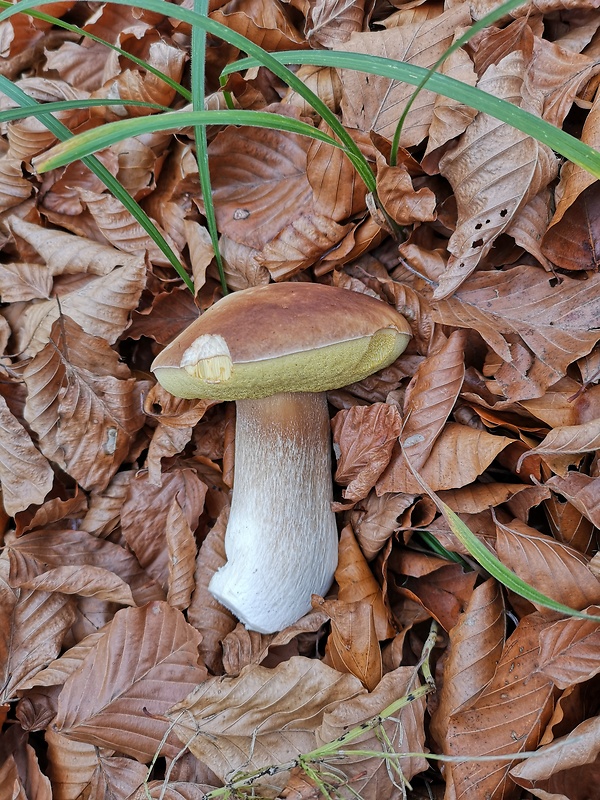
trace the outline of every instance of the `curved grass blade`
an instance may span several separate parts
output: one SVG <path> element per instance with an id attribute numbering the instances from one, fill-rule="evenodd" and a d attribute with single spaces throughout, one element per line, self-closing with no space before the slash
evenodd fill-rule
<path id="1" fill-rule="evenodd" d="M 600 179 L 600 152 L 546 121 L 506 101 L 447 76 L 434 73 L 429 77 L 428 86 L 429 90 L 459 101 L 506 123 L 548 146 L 596 177 Z M 428 70 L 418 66 L 377 56 L 339 51 L 286 51 L 273 54 L 275 58 L 287 64 L 305 64 L 340 68 L 378 75 L 417 86 L 428 74 Z M 227 66 L 223 71 L 223 75 L 257 66 L 258 62 L 253 58 L 245 58 Z"/>
<path id="2" fill-rule="evenodd" d="M 148 72 L 154 75 L 168 85 L 189 102 L 191 101 L 191 93 L 180 84 L 156 68 L 134 55 L 73 24 L 68 23 L 63 20 L 44 13 L 32 10 L 22 12 L 33 18 L 43 21 L 101 44 L 125 57 Z M 0 0 L 0 8 L 11 8 L 14 4 L 4 0 Z"/>
<path id="3" fill-rule="evenodd" d="M 543 606 L 568 616 L 576 617 L 600 622 L 600 616 L 594 616 L 578 611 L 556 601 L 533 588 L 500 562 L 486 546 L 473 534 L 465 523 L 444 503 L 438 499 L 436 503 L 442 512 L 452 531 L 457 538 L 482 567 L 491 575 L 509 589 L 532 603 Z"/>
<path id="4" fill-rule="evenodd" d="M 308 124 L 289 117 L 266 112 L 243 110 L 230 111 L 226 110 L 202 111 L 168 112 L 154 117 L 141 117 L 116 121 L 78 134 L 71 139 L 55 146 L 34 160 L 36 169 L 40 172 L 45 172 L 85 157 L 98 150 L 103 149 L 123 139 L 155 131 L 177 130 L 184 127 L 217 124 L 245 125 L 257 127 L 266 127 L 307 136 L 330 144 L 343 150 L 343 146 L 326 133 Z"/>
<path id="5" fill-rule="evenodd" d="M 328 125 L 344 146 L 345 153 L 352 158 L 352 163 L 370 192 L 375 192 L 376 186 L 375 177 L 367 161 L 350 135 L 327 105 L 285 66 L 283 62 L 242 35 L 228 28 L 223 24 L 185 8 L 160 0 L 120 0 L 111 0 L 113 4 L 138 7 L 186 22 L 193 26 L 198 26 L 207 32 L 233 45 L 247 54 L 256 58 L 258 64 L 266 67 L 285 82 L 288 86 L 306 100 Z M 16 14 L 54 2 L 54 0 L 19 0 L 21 1 L 0 13 L 0 22 Z"/>
<path id="6" fill-rule="evenodd" d="M 208 144 L 205 125 L 197 124 L 194 128 L 196 147 L 196 157 L 207 225 L 213 248 L 223 294 L 227 295 L 229 291 L 227 285 L 224 268 L 219 246 L 217 225 L 212 193 L 208 154 Z M 191 81 L 192 89 L 192 104 L 194 112 L 203 111 L 205 106 L 205 73 L 206 51 L 206 32 L 198 26 L 194 26 L 192 32 L 192 77 Z M 194 0 L 194 12 L 206 17 L 208 13 L 208 0 Z"/>
<path id="7" fill-rule="evenodd" d="M 132 215 L 156 244 L 191 291 L 193 292 L 193 283 L 168 243 L 156 228 L 150 219 L 120 183 L 95 156 L 89 156 L 83 159 L 83 163 L 95 174 Z M 5 77 L 0 75 L 0 90 L 14 101 L 23 107 L 38 107 L 38 103 Z M 73 136 L 71 131 L 47 111 L 39 113 L 38 117 L 57 138 L 63 141 Z"/>
<path id="8" fill-rule="evenodd" d="M 40 117 L 48 113 L 53 113 L 67 110 L 108 106 L 138 106 L 145 107 L 164 112 L 171 111 L 168 107 L 146 101 L 101 99 L 86 99 L 59 101 L 39 104 L 35 107 L 23 107 L 13 108 L 0 112 L 0 123 L 8 122 L 22 119 L 30 117 Z"/>

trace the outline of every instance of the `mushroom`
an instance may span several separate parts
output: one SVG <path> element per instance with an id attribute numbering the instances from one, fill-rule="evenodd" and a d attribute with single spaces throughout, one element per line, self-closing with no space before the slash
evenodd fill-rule
<path id="1" fill-rule="evenodd" d="M 404 350 L 411 336 L 408 322 L 388 304 L 363 294 L 321 284 L 292 282 L 271 284 L 235 292 L 218 301 L 187 328 L 153 361 L 152 369 L 162 386 L 177 397 L 237 401 L 234 488 L 225 540 L 226 564 L 213 575 L 208 591 L 252 630 L 270 634 L 291 625 L 311 609 L 311 594 L 324 595 L 330 587 L 337 564 L 338 537 L 332 502 L 329 417 L 325 392 L 361 380 L 393 362 Z"/>

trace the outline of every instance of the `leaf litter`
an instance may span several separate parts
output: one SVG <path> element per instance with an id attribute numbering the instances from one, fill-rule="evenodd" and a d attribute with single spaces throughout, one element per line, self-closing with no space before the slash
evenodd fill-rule
<path id="1" fill-rule="evenodd" d="M 157 386 L 148 368 L 154 356 L 221 295 L 189 130 L 136 136 L 98 156 L 149 214 L 195 281 L 194 297 L 144 231 L 86 167 L 78 163 L 38 176 L 31 162 L 57 141 L 34 117 L 4 123 L 0 143 L 0 340 L 3 349 L 0 391 L 0 480 L 2 492 L 0 582 L 0 796 L 65 800 L 264 796 L 294 799 L 419 797 L 589 800 L 597 792 L 600 743 L 597 701 L 600 631 L 596 622 L 560 616 L 504 590 L 473 561 L 413 474 L 414 469 L 506 567 L 554 600 L 598 615 L 600 305 L 598 181 L 502 122 L 424 90 L 407 114 L 396 164 L 390 161 L 391 139 L 412 87 L 345 69 L 303 66 L 296 73 L 338 116 L 374 170 L 380 209 L 338 149 L 291 134 L 241 126 L 208 129 L 210 168 L 226 281 L 233 291 L 274 281 L 316 281 L 367 294 L 393 305 L 411 322 L 414 339 L 396 363 L 358 384 L 330 392 L 340 550 L 334 586 L 301 621 L 274 635 L 247 631 L 207 590 L 212 575 L 225 561 L 224 539 L 234 464 L 235 418 L 229 404 L 174 399 Z M 599 146 L 600 24 L 595 2 L 530 2 L 483 30 L 445 62 L 441 71 L 509 101 Z M 317 48 L 383 55 L 429 68 L 463 30 L 497 6 L 490 2 L 369 3 L 234 0 L 210 3 L 210 16 L 270 51 Z M 105 97 L 125 104 L 59 112 L 73 132 L 126 116 L 155 113 L 126 103 L 146 99 L 177 109 L 185 102 L 157 76 L 103 45 L 21 14 L 0 24 L 2 73 L 38 102 Z M 188 86 L 190 78 L 190 29 L 184 22 L 135 9 L 57 2 L 44 10 L 120 48 Z M 228 79 L 234 106 L 283 114 L 327 129 L 317 114 L 267 70 Z M 217 75 L 238 53 L 210 38 L 207 53 L 207 90 L 215 107 L 225 107 Z M 435 680 L 434 695 L 418 675 L 425 647 Z M 384 710 L 406 695 L 407 702 L 385 717 Z"/>

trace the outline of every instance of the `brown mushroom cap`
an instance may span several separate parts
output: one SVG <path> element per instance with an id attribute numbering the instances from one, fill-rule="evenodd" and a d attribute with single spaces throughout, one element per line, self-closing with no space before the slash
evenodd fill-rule
<path id="1" fill-rule="evenodd" d="M 280 283 L 246 289 L 226 296 L 209 309 L 176 338 L 153 362 L 152 369 L 160 383 L 171 393 L 179 397 L 224 400 L 265 397 L 280 392 L 318 392 L 340 387 L 360 380 L 393 362 L 405 348 L 411 335 L 410 326 L 392 306 L 371 297 L 341 288 L 311 283 Z"/>

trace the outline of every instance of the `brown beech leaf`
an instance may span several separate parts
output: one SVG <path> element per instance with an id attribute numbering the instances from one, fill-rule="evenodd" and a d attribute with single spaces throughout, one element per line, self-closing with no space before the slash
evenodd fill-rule
<path id="1" fill-rule="evenodd" d="M 470 17 L 465 6 L 458 5 L 429 20 L 420 20 L 377 32 L 355 33 L 343 43 L 342 50 L 391 58 L 429 68 L 437 61 L 451 44 L 457 28 L 470 23 Z M 391 141 L 397 124 L 406 104 L 413 93 L 413 87 L 401 82 L 353 71 L 346 70 L 341 72 L 343 89 L 342 102 L 343 123 L 348 127 L 366 131 L 373 130 Z M 427 134 L 433 118 L 436 94 L 426 90 L 420 92 L 407 116 L 400 139 L 401 146 L 408 147 L 419 143 Z"/>
<path id="2" fill-rule="evenodd" d="M 340 225 L 326 216 L 309 211 L 295 218 L 272 239 L 268 242 L 257 256 L 257 262 L 267 268 L 273 279 L 277 281 L 288 279 L 314 263 L 317 259 L 333 249 L 355 227 L 351 224 Z"/>
<path id="3" fill-rule="evenodd" d="M 299 217 L 313 196 L 307 177 L 307 156 L 310 140 L 305 137 L 274 130 L 242 127 L 228 127 L 217 135 L 209 147 L 209 153 L 214 200 L 219 230 L 233 240 L 259 250 Z M 296 112 L 288 106 L 267 106 L 265 110 L 297 116 Z M 293 203 L 286 202 L 291 195 L 295 198 Z M 236 152 L 236 159 L 231 158 L 231 152 Z"/>
<path id="4" fill-rule="evenodd" d="M 46 667 L 38 672 L 31 678 L 25 681 L 21 686 L 22 690 L 38 687 L 60 687 L 70 675 L 78 669 L 86 655 L 107 631 L 111 621 L 106 626 L 90 634 L 69 649 L 62 655 L 53 661 Z M 57 709 L 54 709 L 54 716 Z"/>
<path id="5" fill-rule="evenodd" d="M 75 618 L 73 600 L 63 595 L 31 590 L 22 590 L 15 592 L 0 578 L 0 696 L 0 702 L 4 703 L 15 699 L 20 684 L 31 678 L 58 655 L 65 635 Z"/>
<path id="6" fill-rule="evenodd" d="M 32 156 L 42 152 L 56 142 L 56 138 L 42 122 L 33 115 L 7 123 L 7 135 L 9 143 L 8 156 L 18 161 L 28 161 Z M 60 80 L 54 80 L 38 77 L 31 77 L 18 80 L 15 84 L 30 97 L 39 102 L 46 102 L 84 99 L 88 96 L 87 92 L 81 91 Z M 55 112 L 57 118 L 71 130 L 75 130 L 89 120 L 90 114 L 89 109 L 80 108 Z M 5 99 L 3 103 L 4 109 L 17 104 Z"/>
<path id="7" fill-rule="evenodd" d="M 224 540 L 229 511 L 226 505 L 202 544 L 196 561 L 195 588 L 187 614 L 189 623 L 202 633 L 202 641 L 199 649 L 209 669 L 215 674 L 222 674 L 223 670 L 221 641 L 236 628 L 237 621 L 231 612 L 219 603 L 208 590 L 208 585 L 214 573 L 226 563 Z"/>
<path id="8" fill-rule="evenodd" d="M 0 795 L 3 800 L 8 800 L 25 798 L 35 793 L 36 800 L 53 800 L 54 796 L 50 782 L 47 776 L 41 771 L 35 749 L 27 741 L 25 737 L 12 736 L 8 734 L 3 737 L 2 745 L 4 745 L 0 754 Z"/>
<path id="9" fill-rule="evenodd" d="M 551 430 L 539 445 L 530 450 L 526 455 L 539 455 L 574 454 L 594 452 L 600 448 L 600 419 L 594 419 L 588 422 L 578 425 L 559 426 Z"/>
<path id="10" fill-rule="evenodd" d="M 33 191 L 33 186 L 23 175 L 22 169 L 19 161 L 7 156 L 3 156 L 0 160 L 0 213 L 4 212 L 18 205 L 29 198 Z"/>
<path id="11" fill-rule="evenodd" d="M 415 490 L 415 481 L 406 460 L 417 472 L 423 467 L 454 406 L 464 380 L 464 354 L 466 339 L 464 332 L 458 330 L 453 332 L 437 351 L 421 362 L 406 391 L 404 403 L 404 416 L 406 421 L 402 429 L 401 439 L 403 452 L 398 454 L 386 471 L 384 479 L 392 483 L 395 491 L 411 492 Z"/>
<path id="12" fill-rule="evenodd" d="M 510 775 L 518 785 L 530 790 L 533 796 L 547 800 L 573 798 L 573 800 L 583 800 L 587 797 L 592 797 L 598 784 L 598 756 L 600 749 L 600 716 L 595 716 L 582 722 L 566 735 L 538 749 L 536 757 L 523 762 L 510 770 Z"/>
<path id="13" fill-rule="evenodd" d="M 370 692 L 376 687 L 382 678 L 383 670 L 381 649 L 375 629 L 373 607 L 369 603 L 357 602 L 346 602 L 338 600 L 319 600 L 316 607 L 327 614 L 331 621 L 331 634 L 326 641 L 325 662 L 331 665 L 339 672 L 348 673 L 357 677 Z"/>
<path id="14" fill-rule="evenodd" d="M 10 584 L 16 586 L 33 581 L 47 572 L 73 567 L 74 580 L 80 570 L 84 581 L 87 567 L 117 576 L 129 589 L 136 603 L 141 605 L 155 599 L 162 599 L 161 590 L 141 568 L 133 555 L 127 550 L 119 545 L 96 537 L 84 531 L 66 530 L 38 530 L 25 534 L 17 539 L 7 540 L 10 568 Z M 91 578 L 96 573 L 92 570 L 89 574 Z"/>
<path id="15" fill-rule="evenodd" d="M 199 517 L 202 512 L 207 487 L 197 476 L 195 472 L 189 469 L 177 469 L 163 475 L 162 485 L 158 486 L 150 482 L 147 472 L 140 471 L 131 480 L 128 487 L 128 494 L 121 511 L 121 521 L 123 536 L 141 565 L 154 580 L 166 590 L 169 580 L 169 562 L 171 555 L 166 540 L 170 508 L 175 499 L 182 510 L 186 521 L 192 531 L 196 529 Z"/>
<path id="16" fill-rule="evenodd" d="M 408 694 L 415 686 L 415 671 L 413 667 L 402 666 L 386 674 L 373 692 L 360 694 L 344 702 L 337 703 L 325 715 L 317 734 L 319 744 L 331 742 L 345 733 L 351 728 L 369 721 L 394 701 Z M 385 759 L 360 754 L 352 755 L 352 749 L 377 753 L 381 751 L 381 730 L 376 729 L 367 732 L 354 743 L 346 747 L 344 757 L 334 761 L 335 768 L 345 775 L 353 789 L 365 800 L 381 800 L 388 797 L 401 797 L 403 789 L 398 790 L 394 783 L 393 772 L 387 769 Z M 416 754 L 426 752 L 424 726 L 425 698 L 409 703 L 391 718 L 383 722 L 382 727 L 395 753 L 411 753 Z M 397 764 L 404 779 L 409 780 L 416 774 L 427 769 L 427 760 L 418 755 L 400 757 Z"/>
<path id="17" fill-rule="evenodd" d="M 311 4 L 310 12 L 306 20 L 305 30 L 306 38 L 313 48 L 316 46 L 328 49 L 335 49 L 346 41 L 352 33 L 362 30 L 366 4 L 366 0 L 317 0 Z"/>
<path id="18" fill-rule="evenodd" d="M 67 679 L 60 694 L 54 729 L 73 739 L 120 751 L 146 763 L 158 751 L 173 758 L 180 749 L 170 736 L 161 748 L 161 740 L 168 730 L 163 714 L 169 707 L 183 698 L 193 687 L 206 679 L 206 669 L 198 664 L 197 649 L 201 636 L 184 620 L 183 614 L 164 603 L 155 601 L 139 609 L 123 609 L 116 614 L 109 630 L 88 653 L 78 670 Z M 97 687 L 92 694 L 90 686 Z"/>
<path id="19" fill-rule="evenodd" d="M 54 476 L 53 470 L 47 460 L 36 448 L 27 432 L 10 411 L 4 398 L 0 395 L 0 481 L 2 489 L 2 501 L 7 514 L 12 516 L 33 504 L 40 505 L 52 487 Z"/>
<path id="20" fill-rule="evenodd" d="M 366 210 L 366 187 L 346 155 L 339 148 L 314 139 L 307 150 L 307 177 L 313 191 L 315 210 L 338 223 L 354 215 Z M 331 130 L 322 123 L 321 128 L 331 134 Z"/>
<path id="21" fill-rule="evenodd" d="M 116 575 L 102 568 L 90 566 L 81 567 L 75 566 L 63 566 L 48 570 L 33 578 L 19 582 L 19 587 L 60 593 L 68 595 L 73 594 L 96 598 L 124 605 L 135 605 L 130 587 Z"/>
<path id="22" fill-rule="evenodd" d="M 450 632 L 449 654 L 444 666 L 442 687 L 437 696 L 438 704 L 431 721 L 431 731 L 442 752 L 446 752 L 448 724 L 450 717 L 466 705 L 474 702 L 493 676 L 504 644 L 506 628 L 503 599 L 497 583 L 492 578 L 474 589 L 467 606 L 458 623 Z"/>
<path id="23" fill-rule="evenodd" d="M 520 752 L 535 749 L 552 712 L 554 691 L 552 681 L 536 672 L 539 661 L 539 637 L 546 623 L 537 615 L 531 615 L 520 621 L 515 631 L 507 641 L 493 678 L 474 703 L 450 717 L 448 726 L 447 753 L 465 759 L 459 764 L 448 764 L 449 783 L 457 797 L 491 797 L 516 798 L 518 794 L 509 776 L 511 761 L 496 761 L 478 762 L 472 757 L 514 754 L 517 759 Z"/>
<path id="24" fill-rule="evenodd" d="M 563 544 L 517 520 L 513 520 L 510 524 L 505 525 L 497 521 L 497 548 L 498 556 L 505 566 L 512 570 L 520 577 L 539 591 L 560 602 L 567 598 L 570 607 L 580 610 L 591 604 L 600 602 L 600 582 L 596 579 L 587 565 L 588 559 L 576 550 Z"/>
<path id="25" fill-rule="evenodd" d="M 94 745 L 74 740 L 54 731 L 50 726 L 45 734 L 48 751 L 49 769 L 52 780 L 54 800 L 76 800 L 83 796 L 100 799 L 123 800 L 139 787 L 146 777 L 147 767 L 131 759 L 113 756 L 112 751 L 100 749 Z"/>
<path id="26" fill-rule="evenodd" d="M 26 262 L 15 262 L 13 263 L 0 265 L 0 292 L 3 302 L 16 302 L 37 299 L 49 299 L 52 287 L 52 277 L 44 265 Z"/>
<path id="27" fill-rule="evenodd" d="M 151 310 L 143 313 L 135 310 L 132 315 L 132 325 L 127 331 L 127 338 L 138 339 L 142 336 L 146 336 L 155 340 L 160 344 L 166 345 L 194 321 L 199 317 L 199 309 L 195 304 L 192 296 L 187 287 L 176 287 L 170 292 L 159 293 L 154 297 Z"/>
<path id="28" fill-rule="evenodd" d="M 271 51 L 296 49 L 306 47 L 305 41 L 292 23 L 286 11 L 286 6 L 279 3 L 275 0 L 263 0 L 258 4 L 249 0 L 229 0 L 210 14 L 211 18 L 215 19 L 233 30 L 247 37 L 256 44 Z"/>
<path id="29" fill-rule="evenodd" d="M 86 489 L 99 490 L 105 489 L 110 480 L 128 454 L 134 436 L 144 423 L 144 417 L 140 406 L 139 387 L 133 378 L 121 380 L 111 375 L 118 365 L 118 355 L 101 339 L 88 335 L 73 321 L 65 317 L 53 323 L 50 342 L 24 367 L 23 376 L 28 392 L 25 414 L 26 419 L 39 438 L 41 450 L 50 460 L 54 460 Z"/>
<path id="30" fill-rule="evenodd" d="M 539 638 L 541 646 L 539 671 L 550 678 L 561 689 L 589 680 L 600 671 L 600 628 L 596 622 L 573 618 L 556 621 L 544 630 Z M 597 614 L 599 609 L 593 606 L 585 610 L 591 614 Z"/>
<path id="31" fill-rule="evenodd" d="M 139 269 L 142 265 L 139 257 L 127 255 L 111 247 L 71 234 L 33 224 L 14 216 L 8 220 L 10 231 L 28 243 L 44 260 L 51 275 L 90 273 L 97 275 L 107 275 L 120 266 L 129 266 Z"/>
<path id="32" fill-rule="evenodd" d="M 335 671 L 318 660 L 295 657 L 270 669 L 255 665 L 247 666 L 237 678 L 209 678 L 192 691 L 186 699 L 171 708 L 167 714 L 179 739 L 223 781 L 240 769 L 254 769 L 291 760 L 301 753 L 308 752 L 316 747 L 316 733 L 326 713 L 340 703 L 345 703 L 365 691 L 355 677 Z M 273 785 L 278 778 L 269 777 L 269 784 Z"/>
<path id="33" fill-rule="evenodd" d="M 399 517 L 414 503 L 416 496 L 404 493 L 378 495 L 372 491 L 365 501 L 360 502 L 350 513 L 351 520 L 357 540 L 367 561 L 371 561 L 383 547 L 388 540 L 400 527 Z"/>
<path id="34" fill-rule="evenodd" d="M 547 485 L 564 497 L 588 519 L 597 527 L 600 527 L 600 477 L 593 478 L 586 475 L 570 471 L 565 477 L 555 476 L 549 479 Z"/>
<path id="35" fill-rule="evenodd" d="M 394 444 L 398 437 L 402 428 L 402 419 L 396 407 L 383 403 L 375 403 L 369 406 L 356 406 L 339 412 L 332 421 L 334 446 L 338 455 L 335 479 L 338 484 L 348 484 L 343 493 L 344 498 L 354 502 L 366 497 L 389 462 Z"/>
<path id="36" fill-rule="evenodd" d="M 167 601 L 171 606 L 180 610 L 185 610 L 189 605 L 194 586 L 195 561 L 197 548 L 193 532 L 182 508 L 175 496 L 169 508 L 166 525 L 166 541 L 169 557 L 169 579 Z"/>
<path id="37" fill-rule="evenodd" d="M 134 473 L 130 471 L 123 471 L 116 474 L 103 492 L 90 494 L 88 513 L 80 520 L 79 528 L 92 534 L 96 537 L 106 538 L 119 526 L 121 507 L 128 491 L 128 485 Z"/>
<path id="38" fill-rule="evenodd" d="M 597 227 L 596 211 L 599 200 L 598 188 L 593 177 L 585 170 L 567 161 L 561 173 L 561 179 L 556 191 L 557 201 L 556 211 L 545 234 L 542 244 L 543 252 L 552 262 L 565 269 L 585 269 L 587 265 L 597 264 L 600 257 L 599 233 Z M 600 144 L 600 99 L 597 97 L 586 119 L 581 135 L 582 141 L 596 149 Z"/>
<path id="39" fill-rule="evenodd" d="M 433 295 L 437 300 L 451 295 L 476 268 L 483 257 L 488 253 L 497 237 L 507 229 L 515 215 L 557 175 L 557 163 L 551 149 L 512 127 L 480 112 L 455 145 L 440 159 L 440 172 L 452 184 L 458 208 L 457 227 L 448 244 L 451 255 L 446 268 Z M 478 88 L 515 104 L 533 113 L 541 114 L 541 98 L 535 96 L 524 80 L 526 66 L 522 53 L 518 51 L 507 56 L 497 65 L 490 66 L 478 84 Z M 499 167 L 507 158 L 510 162 L 510 171 Z"/>
<path id="40" fill-rule="evenodd" d="M 600 283 L 600 276 L 594 275 L 581 282 L 567 277 L 563 278 L 559 288 L 552 285 L 551 278 L 540 269 L 530 266 L 518 266 L 509 270 L 485 272 L 475 276 L 452 297 L 434 304 L 432 314 L 435 321 L 443 324 L 467 328 L 474 328 L 505 363 L 495 374 L 508 399 L 521 400 L 543 395 L 547 388 L 564 375 L 570 363 L 590 351 L 600 337 L 600 310 L 595 299 Z M 536 357 L 530 361 L 529 369 L 539 366 L 537 391 L 526 395 L 516 391 L 512 385 L 512 375 L 502 376 L 512 360 L 511 334 L 517 334 Z"/>
<path id="41" fill-rule="evenodd" d="M 434 491 L 461 487 L 472 483 L 513 440 L 503 436 L 497 436 L 456 423 L 448 423 L 442 430 L 435 442 L 427 460 L 424 465 L 418 472 L 427 485 Z M 377 483 L 376 490 L 379 495 L 389 492 L 400 492 L 422 493 L 422 488 L 416 479 L 403 479 L 397 488 L 394 476 L 395 459 L 401 456 L 397 452 Z"/>
<path id="42" fill-rule="evenodd" d="M 87 190 L 79 190 L 81 200 L 89 211 L 100 231 L 113 246 L 127 253 L 143 255 L 145 253 L 153 264 L 166 266 L 170 263 L 159 248 L 134 218 L 121 204 L 116 198 L 111 195 Z M 160 231 L 176 253 L 178 249 L 166 232 Z"/>
<path id="43" fill-rule="evenodd" d="M 391 166 L 379 164 L 377 174 L 377 191 L 379 199 L 388 215 L 399 225 L 407 225 L 420 221 L 433 221 L 436 217 L 436 199 L 434 193 L 425 186 L 415 190 L 409 173 L 405 165 Z"/>
<path id="44" fill-rule="evenodd" d="M 591 268 L 597 270 L 600 266 L 600 230 L 598 224 L 598 217 L 600 209 L 600 193 L 596 182 L 582 190 L 566 209 L 560 220 L 550 226 L 546 226 L 541 244 L 543 256 L 562 269 L 583 271 Z"/>
<path id="45" fill-rule="evenodd" d="M 376 634 L 379 641 L 391 638 L 395 635 L 395 630 L 390 621 L 390 615 L 385 605 L 382 589 L 372 573 L 360 549 L 349 525 L 342 530 L 340 537 L 338 565 L 334 576 L 339 587 L 338 599 L 343 602 L 359 602 L 370 605 L 373 610 L 373 618 Z"/>

